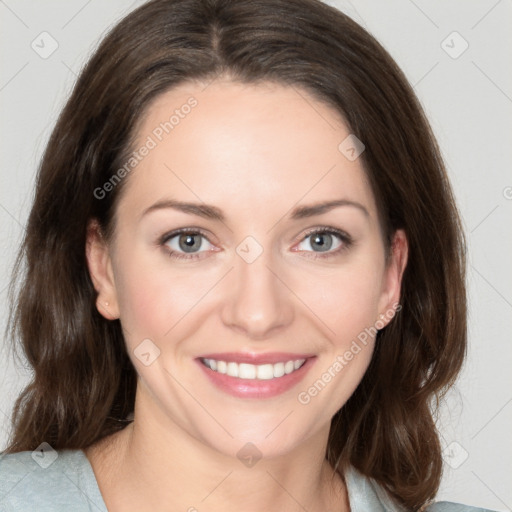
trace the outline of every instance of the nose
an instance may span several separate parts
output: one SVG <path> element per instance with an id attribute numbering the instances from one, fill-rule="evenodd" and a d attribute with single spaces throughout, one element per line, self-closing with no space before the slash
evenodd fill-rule
<path id="1" fill-rule="evenodd" d="M 247 338 L 255 340 L 263 340 L 290 325 L 294 317 L 294 311 L 291 292 L 282 281 L 287 282 L 271 262 L 264 251 L 254 262 L 248 263 L 237 256 L 234 267 L 226 283 L 227 290 L 227 299 L 224 303 L 222 311 L 222 321 L 228 327 L 241 333 Z"/>

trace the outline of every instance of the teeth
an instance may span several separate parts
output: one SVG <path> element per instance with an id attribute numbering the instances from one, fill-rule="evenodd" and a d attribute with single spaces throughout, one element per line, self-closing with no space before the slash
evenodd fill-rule
<path id="1" fill-rule="evenodd" d="M 239 369 L 237 364 L 233 362 L 229 362 L 228 364 L 227 362 L 227 369 L 226 374 L 230 375 L 228 376 L 238 377 L 239 373 Z"/>
<path id="2" fill-rule="evenodd" d="M 263 365 L 259 365 L 257 368 L 257 378 L 261 380 L 265 380 L 272 379 L 274 376 L 273 369 L 273 365 L 271 364 L 265 364 Z"/>
<path id="3" fill-rule="evenodd" d="M 226 374 L 232 377 L 237 377 L 241 379 L 248 379 L 269 380 L 273 378 L 278 378 L 291 373 L 299 369 L 304 363 L 306 359 L 291 360 L 274 364 L 253 365 L 253 364 L 229 362 L 203 358 L 202 363 L 212 370 L 222 374 Z"/>
<path id="4" fill-rule="evenodd" d="M 239 368 L 238 375 L 228 374 L 233 377 L 238 377 L 242 379 L 256 379 L 257 368 L 255 365 L 242 363 L 238 365 L 237 363 L 230 363 Z"/>

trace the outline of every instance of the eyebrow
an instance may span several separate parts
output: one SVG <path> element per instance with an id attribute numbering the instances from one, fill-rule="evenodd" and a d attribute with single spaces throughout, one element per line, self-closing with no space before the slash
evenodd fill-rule
<path id="1" fill-rule="evenodd" d="M 171 199 L 165 199 L 157 202 L 144 210 L 141 215 L 141 218 L 153 211 L 170 208 L 186 213 L 196 215 L 204 218 L 223 222 L 226 220 L 222 210 L 215 206 L 204 203 L 198 203 L 184 202 Z M 344 199 L 334 200 L 321 202 L 310 205 L 299 206 L 292 210 L 290 217 L 293 220 L 297 220 L 323 214 L 337 207 L 347 206 L 356 208 L 369 217 L 369 211 L 361 204 L 351 200 Z"/>

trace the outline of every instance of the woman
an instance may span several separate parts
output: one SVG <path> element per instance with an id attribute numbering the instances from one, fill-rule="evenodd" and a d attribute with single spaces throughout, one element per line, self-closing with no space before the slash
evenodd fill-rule
<path id="1" fill-rule="evenodd" d="M 18 264 L 27 263 L 12 321 L 35 377 L 16 402 L 13 437 L 0 464 L 2 483 L 1 505 L 8 510 L 275 510 L 462 510 L 457 504 L 433 503 L 441 479 L 442 455 L 430 405 L 455 381 L 466 351 L 466 315 L 463 236 L 454 200 L 436 143 L 413 91 L 389 55 L 368 33 L 340 12 L 315 0 L 152 0 L 130 14 L 110 32 L 84 69 L 56 125 L 39 170 L 36 194 Z"/>

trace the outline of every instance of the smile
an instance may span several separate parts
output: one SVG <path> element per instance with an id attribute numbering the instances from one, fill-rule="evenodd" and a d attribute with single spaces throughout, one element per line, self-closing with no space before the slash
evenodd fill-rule
<path id="1" fill-rule="evenodd" d="M 302 367 L 306 360 L 304 359 L 289 360 L 285 362 L 279 362 L 272 364 L 265 364 L 257 365 L 246 363 L 227 362 L 225 361 L 205 358 L 201 358 L 201 362 L 208 368 L 218 373 L 241 379 L 269 380 L 282 377 L 290 374 L 298 370 Z"/>

